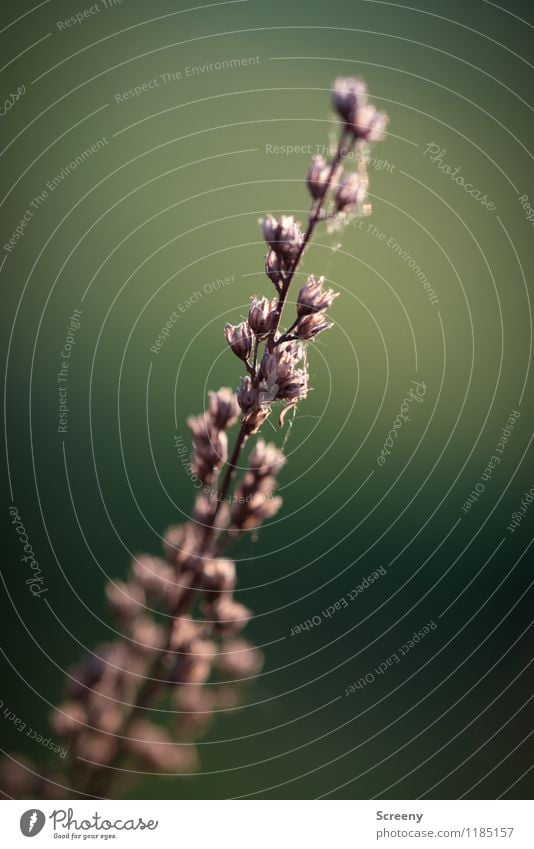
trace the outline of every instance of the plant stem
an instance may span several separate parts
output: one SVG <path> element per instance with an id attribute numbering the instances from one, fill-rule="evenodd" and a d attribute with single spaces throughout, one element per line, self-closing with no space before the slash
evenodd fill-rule
<path id="1" fill-rule="evenodd" d="M 84 792 L 90 795 L 100 795 L 110 791 L 118 773 L 114 772 L 122 760 L 125 754 L 123 741 L 138 714 L 150 706 L 153 697 L 164 681 L 165 662 L 171 648 L 173 621 L 178 617 L 190 612 L 195 602 L 198 589 L 197 583 L 198 579 L 192 577 L 190 586 L 176 609 L 168 615 L 163 648 L 159 651 L 150 667 L 131 707 L 117 735 L 119 739 L 117 751 L 110 762 L 95 769 L 88 779 Z M 266 349 L 272 351 L 277 343 L 276 337 L 290 286 L 299 264 L 316 226 L 321 219 L 322 204 L 331 186 L 336 170 L 352 145 L 345 147 L 348 131 L 343 130 L 321 194 L 312 205 L 307 227 L 301 244 L 291 267 L 278 291 L 279 293 L 276 314 L 276 324 L 270 332 L 266 342 Z M 228 461 L 217 499 L 217 503 L 208 523 L 205 527 L 203 542 L 203 554 L 209 553 L 216 530 L 216 521 L 221 508 L 226 498 L 235 475 L 241 452 L 248 438 L 246 427 L 242 424 L 236 438 L 232 453 Z M 254 357 L 254 372 L 257 355 L 257 342 Z M 294 325 L 283 336 L 287 337 Z M 247 366 L 248 373 L 252 367 Z"/>
<path id="2" fill-rule="evenodd" d="M 227 464 L 226 470 L 217 499 L 217 504 L 211 518 L 206 534 L 205 541 L 209 542 L 216 530 L 215 523 L 219 512 L 228 494 L 229 489 L 234 477 L 240 455 L 248 437 L 245 425 L 242 424 L 238 433 L 231 456 Z"/>
<path id="3" fill-rule="evenodd" d="M 345 147 L 345 141 L 347 137 L 347 131 L 343 130 L 341 134 L 335 155 L 330 166 L 329 172 L 321 193 L 312 206 L 311 212 L 303 239 L 290 270 L 285 279 L 278 300 L 275 325 L 271 331 L 267 343 L 267 350 L 272 351 L 276 343 L 276 338 L 289 288 L 307 245 L 319 220 L 323 202 L 331 186 L 337 168 L 349 149 Z"/>

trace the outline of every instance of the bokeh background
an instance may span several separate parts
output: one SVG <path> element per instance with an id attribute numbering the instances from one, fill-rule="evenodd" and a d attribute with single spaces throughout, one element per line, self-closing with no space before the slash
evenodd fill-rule
<path id="1" fill-rule="evenodd" d="M 266 668 L 249 691 L 247 708 L 220 716 L 201 746 L 202 769 L 190 779 L 146 779 L 135 791 L 140 798 L 371 798 L 529 798 L 532 793 L 532 505 L 515 528 L 509 526 L 532 485 L 531 254 L 534 196 L 532 161 L 532 7 L 528 4 L 429 0 L 416 6 L 370 0 L 295 3 L 242 0 L 187 6 L 170 0 L 111 2 L 66 30 L 57 23 L 91 6 L 55 0 L 34 5 L 4 0 L 0 9 L 1 75 L 2 351 L 5 399 L 3 624 L 0 728 L 3 750 L 52 761 L 6 719 L 6 707 L 44 735 L 51 706 L 61 698 L 65 669 L 93 646 L 114 636 L 102 596 L 107 577 L 124 577 L 134 552 L 160 552 L 162 530 L 191 510 L 194 490 L 175 450 L 176 436 L 188 439 L 185 418 L 203 408 L 208 388 L 237 384 L 240 365 L 224 345 L 222 325 L 244 316 L 250 294 L 270 293 L 257 219 L 266 211 L 294 213 L 304 221 L 309 202 L 303 178 L 312 154 L 335 137 L 329 90 L 336 75 L 365 75 L 374 102 L 392 116 L 387 139 L 374 149 L 370 172 L 373 215 L 337 234 L 321 231 L 306 256 L 302 272 L 324 274 L 341 295 L 331 312 L 337 326 L 310 351 L 314 391 L 297 413 L 287 441 L 289 461 L 281 476 L 284 510 L 253 542 L 238 547 L 239 598 L 257 613 L 246 634 L 266 651 Z M 47 594 L 32 598 L 7 508 L 18 508 L 46 580 Z M 58 432 L 58 374 L 69 316 L 82 310 L 68 372 L 68 432 Z M 345 609 L 295 637 L 290 630 L 336 602 L 380 566 L 386 573 Z M 412 381 L 426 384 L 424 401 L 413 405 L 383 468 L 376 461 Z M 480 480 L 513 410 L 519 414 L 500 460 L 469 512 L 461 509 Z M 429 621 L 438 626 L 383 676 L 372 672 Z M 179 303 L 184 311 L 157 355 L 150 348 Z M 28 208 L 35 212 L 12 251 L 4 248 Z M 69 162 L 101 139 L 99 150 L 69 172 Z M 455 168 L 479 194 L 471 196 L 450 176 Z M 346 696 L 348 685 L 374 673 L 374 681 Z M 121 98 L 122 92 L 153 81 L 138 97 Z M 47 183 L 64 169 L 69 173 L 46 196 Z M 267 427 L 266 433 L 280 444 L 285 434 Z M 233 59 L 231 68 L 208 66 Z"/>

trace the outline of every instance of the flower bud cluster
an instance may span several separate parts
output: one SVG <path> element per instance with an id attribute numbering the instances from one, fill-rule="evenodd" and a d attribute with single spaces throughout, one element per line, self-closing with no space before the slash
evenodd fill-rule
<path id="1" fill-rule="evenodd" d="M 279 293 L 282 289 L 283 285 L 293 270 L 294 266 L 302 251 L 304 242 L 304 235 L 300 228 L 300 224 L 291 215 L 283 215 L 278 219 L 270 214 L 259 221 L 265 240 L 270 247 L 265 260 L 265 272 Z"/>
<path id="2" fill-rule="evenodd" d="M 260 396 L 263 403 L 270 403 L 276 400 L 289 401 L 298 401 L 306 397 L 308 392 L 308 372 L 305 363 L 305 354 L 303 346 L 293 341 L 289 341 L 275 346 L 272 351 L 266 351 L 262 359 L 259 371 L 260 381 Z"/>
<path id="3" fill-rule="evenodd" d="M 348 78 L 340 77 L 335 80 L 333 87 L 333 105 L 346 127 L 353 135 L 356 141 L 370 143 L 383 140 L 389 119 L 386 113 L 377 110 L 375 106 L 369 103 L 366 83 L 361 78 Z"/>
<path id="4" fill-rule="evenodd" d="M 236 422 L 239 411 L 236 395 L 229 389 L 223 388 L 216 392 L 210 392 L 209 405 L 207 411 L 200 415 L 189 418 L 187 423 L 193 435 L 193 451 L 191 467 L 193 473 L 205 484 L 213 483 L 221 466 L 227 461 L 227 438 L 225 430 L 229 428 Z"/>
<path id="5" fill-rule="evenodd" d="M 265 520 L 273 517 L 281 507 L 282 499 L 274 494 L 277 485 L 276 476 L 287 460 L 282 452 L 272 443 L 266 444 L 263 440 L 259 440 L 249 458 L 248 468 L 236 492 L 236 499 L 232 510 L 230 524 L 230 534 L 235 537 L 243 531 L 255 529 Z"/>

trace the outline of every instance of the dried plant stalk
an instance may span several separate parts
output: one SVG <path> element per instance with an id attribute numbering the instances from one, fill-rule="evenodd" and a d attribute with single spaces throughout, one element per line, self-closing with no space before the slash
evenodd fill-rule
<path id="1" fill-rule="evenodd" d="M 277 476 L 286 462 L 282 450 L 258 437 L 248 459 L 248 466 L 229 504 L 228 497 L 245 443 L 259 432 L 277 402 L 281 402 L 280 421 L 306 397 L 309 390 L 306 345 L 332 326 L 326 315 L 338 294 L 325 287 L 324 277 L 309 276 L 297 295 L 295 318 L 285 331 L 279 330 L 290 287 L 316 226 L 325 219 L 340 228 L 351 216 L 369 213 L 366 165 L 369 143 L 383 139 L 388 118 L 368 102 L 365 84 L 361 79 L 338 78 L 333 85 L 333 104 L 341 120 L 339 143 L 330 162 L 315 156 L 305 179 L 313 201 L 304 232 L 291 215 L 267 216 L 260 222 L 268 248 L 264 269 L 275 289 L 275 297 L 252 297 L 247 320 L 224 328 L 227 343 L 246 369 L 236 393 L 226 387 L 210 393 L 207 411 L 187 421 L 193 437 L 192 469 L 205 486 L 190 521 L 168 529 L 164 538 L 165 559 L 142 555 L 134 560 L 127 582 L 113 581 L 106 587 L 110 609 L 123 635 L 117 642 L 101 645 L 80 665 L 69 671 L 66 701 L 55 709 L 50 722 L 70 753 L 63 767 L 42 774 L 22 757 L 5 759 L 0 766 L 1 790 L 9 797 L 61 798 L 69 794 L 112 798 L 128 791 L 137 771 L 176 775 L 192 772 L 198 763 L 194 739 L 204 733 L 215 711 L 237 707 L 240 697 L 238 682 L 251 679 L 261 670 L 262 654 L 238 634 L 253 614 L 233 597 L 237 574 L 234 562 L 223 555 L 228 545 L 276 514 L 283 501 L 276 494 Z M 171 721 L 166 728 L 147 719 L 149 710 L 160 703 L 171 707 Z M 355 149 L 358 168 L 343 174 L 343 160 Z M 228 431 L 240 420 L 230 457 L 228 453 Z M 217 687 L 208 684 L 217 675 Z"/>

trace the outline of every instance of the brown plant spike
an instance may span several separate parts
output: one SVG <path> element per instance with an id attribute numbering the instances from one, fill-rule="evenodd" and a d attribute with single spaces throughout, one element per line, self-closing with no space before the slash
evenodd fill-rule
<path id="1" fill-rule="evenodd" d="M 164 538 L 164 559 L 143 554 L 134 559 L 127 581 L 110 582 L 106 589 L 110 612 L 121 635 L 116 642 L 102 644 L 67 674 L 65 701 L 56 707 L 51 717 L 52 728 L 69 754 L 59 768 L 45 769 L 16 754 L 0 762 L 0 788 L 6 796 L 15 798 L 118 797 L 132 789 L 136 771 L 175 776 L 194 772 L 199 760 L 194 740 L 205 733 L 216 712 L 236 708 L 242 700 L 242 685 L 261 672 L 262 654 L 239 635 L 253 613 L 234 598 L 236 571 L 234 561 L 225 556 L 226 547 L 274 516 L 283 504 L 276 492 L 278 475 L 286 461 L 281 449 L 258 438 L 230 502 L 228 498 L 245 443 L 257 434 L 277 403 L 281 405 L 280 421 L 306 397 L 310 389 L 305 346 L 332 326 L 326 315 L 338 294 L 325 286 L 324 278 L 309 275 L 298 293 L 294 319 L 285 331 L 280 329 L 289 289 L 316 226 L 328 218 L 327 201 L 342 223 L 353 210 L 361 211 L 368 189 L 367 173 L 368 143 L 383 139 L 388 117 L 369 103 L 365 84 L 361 79 L 339 78 L 334 83 L 333 104 L 342 122 L 338 147 L 330 162 L 316 156 L 305 179 L 312 199 L 308 222 L 304 231 L 291 215 L 267 215 L 260 223 L 268 248 L 264 271 L 275 288 L 274 298 L 252 296 L 247 319 L 236 326 L 227 324 L 224 331 L 228 345 L 246 369 L 236 393 L 227 387 L 210 393 L 206 411 L 187 420 L 194 441 L 190 466 L 205 486 L 205 493 L 197 498 L 192 520 L 166 530 Z M 166 726 L 151 722 L 150 709 L 164 704 L 172 706 Z M 342 174 L 345 157 L 355 149 L 358 170 Z M 228 431 L 239 421 L 239 428 L 229 452 Z"/>

